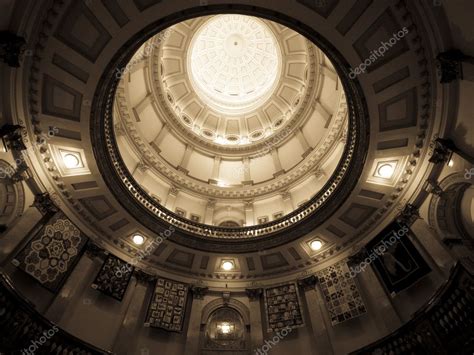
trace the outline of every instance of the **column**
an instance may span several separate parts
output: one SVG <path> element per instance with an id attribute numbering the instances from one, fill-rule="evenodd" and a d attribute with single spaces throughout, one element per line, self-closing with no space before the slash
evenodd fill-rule
<path id="1" fill-rule="evenodd" d="M 434 273 L 436 281 L 441 284 L 449 274 L 449 266 L 443 265 L 444 269 L 439 265 L 431 253 L 432 244 L 437 241 L 436 237 L 427 235 L 422 229 L 423 229 L 420 224 L 415 225 L 415 230 L 419 230 L 417 234 L 411 228 L 420 217 L 419 210 L 417 206 L 408 203 L 401 212 L 397 219 L 400 222 L 405 224 L 410 227 L 412 233 L 407 236 L 415 246 L 426 262 L 435 273 Z M 443 193 L 436 190 L 440 189 L 438 185 L 438 188 L 435 187 L 432 193 Z M 443 257 L 448 257 L 439 249 L 442 249 L 440 245 L 437 251 L 442 253 Z"/>
<path id="2" fill-rule="evenodd" d="M 287 214 L 293 211 L 294 209 L 291 198 L 291 194 L 288 192 L 284 192 L 281 194 L 282 198 L 284 207 L 284 211 L 286 215 Z"/>
<path id="3" fill-rule="evenodd" d="M 124 355 L 136 353 L 137 341 L 138 334 L 143 326 L 139 321 L 141 317 L 147 310 L 148 303 L 147 301 L 148 285 L 153 281 L 153 277 L 137 270 L 134 274 L 134 281 L 129 287 L 133 287 L 133 293 L 129 299 L 128 307 L 122 321 L 121 326 L 115 340 L 113 347 L 113 352 L 118 355 Z"/>
<path id="4" fill-rule="evenodd" d="M 446 277 L 450 276 L 449 275 L 451 266 L 454 264 L 455 260 L 451 256 L 447 250 L 443 247 L 439 240 L 436 236 L 436 232 L 430 227 L 426 221 L 422 219 L 417 219 L 410 227 L 411 230 L 427 252 L 433 259 L 435 263 Z"/>
<path id="5" fill-rule="evenodd" d="M 193 147 L 188 144 L 187 143 L 185 151 L 181 160 L 181 161 L 178 166 L 177 169 L 185 173 L 186 174 L 188 174 L 189 170 L 188 172 L 187 167 L 192 153 L 193 151 Z"/>
<path id="6" fill-rule="evenodd" d="M 244 211 L 245 213 L 245 222 L 246 226 L 250 226 L 255 224 L 255 219 L 253 205 L 253 201 L 249 200 L 251 201 L 245 201 Z"/>
<path id="7" fill-rule="evenodd" d="M 34 233 L 33 229 L 37 226 L 37 229 L 41 228 L 46 221 L 47 220 L 42 220 L 43 217 L 36 207 L 30 206 L 23 214 L 13 225 L 9 226 L 8 230 L 0 236 L 0 265 L 6 265 L 9 261 L 28 241 L 29 237 Z"/>
<path id="8" fill-rule="evenodd" d="M 165 206 L 171 211 L 174 211 L 176 199 L 179 192 L 179 189 L 173 186 L 172 185 L 169 190 Z"/>
<path id="9" fill-rule="evenodd" d="M 209 200 L 206 206 L 206 209 L 204 219 L 204 223 L 207 224 L 213 224 L 213 219 L 215 204 L 215 200 L 211 200 L 213 199 Z"/>
<path id="10" fill-rule="evenodd" d="M 245 158 L 243 159 L 244 173 L 244 181 L 241 182 L 245 185 L 250 185 L 254 182 L 251 180 L 250 165 L 250 160 L 249 158 Z"/>
<path id="11" fill-rule="evenodd" d="M 250 328 L 251 352 L 255 349 L 260 348 L 263 344 L 263 331 L 262 320 L 261 297 L 263 294 L 263 288 L 258 288 L 256 289 L 246 289 L 246 293 L 249 299 L 250 317 Z"/>
<path id="12" fill-rule="evenodd" d="M 323 300 L 318 294 L 316 288 L 317 278 L 313 275 L 298 281 L 298 285 L 303 289 L 310 321 L 313 338 L 316 343 L 316 346 L 314 350 L 316 355 L 333 355 L 333 349 L 324 318 L 322 307 L 325 307 Z"/>
<path id="13" fill-rule="evenodd" d="M 149 166 L 145 163 L 141 161 L 141 162 L 138 163 L 132 175 L 137 183 L 139 184 L 143 184 L 144 181 L 146 176 L 146 173 L 149 168 Z"/>
<path id="14" fill-rule="evenodd" d="M 273 149 L 272 148 L 271 153 L 273 159 L 275 170 L 275 174 L 274 172 L 273 176 L 276 177 L 284 173 L 279 157 L 277 149 Z"/>
<path id="15" fill-rule="evenodd" d="M 161 152 L 161 151 L 159 147 L 161 144 L 165 136 L 169 133 L 169 129 L 167 125 L 165 124 L 164 124 L 155 139 L 150 143 L 151 145 L 158 153 Z"/>
<path id="16" fill-rule="evenodd" d="M 317 180 L 319 180 L 324 177 L 326 176 L 326 174 L 324 170 L 320 168 L 318 168 L 314 170 L 314 175 Z"/>
<path id="17" fill-rule="evenodd" d="M 93 244 L 88 244 L 87 249 L 69 276 L 67 280 L 59 292 L 49 306 L 45 313 L 46 318 L 59 325 L 61 321 L 73 313 L 74 306 L 81 297 L 84 289 L 89 288 L 95 277 L 102 266 L 105 255 L 102 249 Z"/>
<path id="18" fill-rule="evenodd" d="M 301 129 L 301 127 L 299 127 L 299 128 L 295 130 L 295 135 L 298 140 L 300 143 L 304 151 L 303 155 L 302 155 L 304 159 L 312 150 L 312 148 L 307 141 Z"/>
<path id="19" fill-rule="evenodd" d="M 362 272 L 358 273 L 356 277 L 360 285 L 361 292 L 363 292 L 368 296 L 363 299 L 370 306 L 370 310 L 374 317 L 377 324 L 381 331 L 381 336 L 384 336 L 395 330 L 402 325 L 402 321 L 395 308 L 390 297 L 388 295 L 372 267 L 368 267 Z M 358 265 L 366 258 L 367 254 L 365 249 L 361 249 L 359 252 L 349 258 L 348 266 Z"/>
<path id="20" fill-rule="evenodd" d="M 40 230 L 41 227 L 48 222 L 51 217 L 59 210 L 48 193 L 44 193 L 35 195 L 34 203 L 23 215 L 20 219 L 22 223 L 18 223 L 14 228 L 10 228 L 6 234 L 0 239 L 0 261 L 1 259 L 0 266 L 6 266 L 11 260 L 28 242 L 31 237 Z M 23 239 L 18 240 L 19 235 L 25 236 Z"/>
<path id="21" fill-rule="evenodd" d="M 219 178 L 219 174 L 221 158 L 219 157 L 215 157 L 213 166 L 211 178 L 210 180 L 212 180 L 216 183 Z"/>
<path id="22" fill-rule="evenodd" d="M 457 49 L 451 49 L 444 52 L 439 53 L 436 58 L 437 62 L 438 74 L 440 78 L 440 83 L 449 83 L 458 79 L 465 80 L 474 81 L 474 58 L 470 56 L 466 55 Z"/>
<path id="23" fill-rule="evenodd" d="M 204 305 L 204 297 L 208 290 L 208 288 L 193 286 L 191 290 L 193 297 L 191 313 L 186 337 L 186 343 L 184 355 L 194 355 L 199 353 L 199 343 L 200 337 L 202 312 Z"/>
<path id="24" fill-rule="evenodd" d="M 331 120 L 332 115 L 325 109 L 319 101 L 317 101 L 315 105 L 315 109 L 323 118 L 326 122 L 324 129 L 328 127 Z"/>

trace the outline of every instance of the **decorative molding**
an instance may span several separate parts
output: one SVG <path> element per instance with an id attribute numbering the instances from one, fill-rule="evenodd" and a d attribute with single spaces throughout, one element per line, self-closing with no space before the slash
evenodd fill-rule
<path id="1" fill-rule="evenodd" d="M 438 71 L 438 75 L 440 79 L 440 83 L 445 84 L 460 79 L 462 80 L 463 78 L 462 62 L 467 61 L 470 57 L 464 54 L 458 49 L 451 49 L 444 52 L 439 53 L 436 57 L 436 63 Z"/>
<path id="2" fill-rule="evenodd" d="M 49 193 L 43 193 L 41 194 L 36 194 L 34 200 L 33 205 L 40 211 L 42 215 L 53 214 L 59 211 L 59 209 L 53 201 Z"/>
<path id="3" fill-rule="evenodd" d="M 263 288 L 254 288 L 250 289 L 245 289 L 246 294 L 250 301 L 256 301 L 260 300 L 263 294 Z"/>
<path id="4" fill-rule="evenodd" d="M 397 222 L 398 221 L 405 224 L 409 226 L 413 224 L 416 220 L 420 218 L 419 210 L 417 206 L 407 203 L 397 218 Z"/>
<path id="5" fill-rule="evenodd" d="M 305 292 L 307 291 L 314 290 L 318 281 L 317 277 L 314 275 L 312 275 L 305 278 L 298 280 L 298 286 L 302 288 Z"/>
<path id="6" fill-rule="evenodd" d="M 204 299 L 204 296 L 208 293 L 209 289 L 208 287 L 203 287 L 194 285 L 190 287 L 190 289 L 191 291 L 194 299 L 200 299 L 200 300 Z"/>

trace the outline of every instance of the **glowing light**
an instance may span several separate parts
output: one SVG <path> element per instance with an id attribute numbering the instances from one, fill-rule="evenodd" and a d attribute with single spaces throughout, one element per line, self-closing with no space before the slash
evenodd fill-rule
<path id="1" fill-rule="evenodd" d="M 227 140 L 221 136 L 217 136 L 215 140 L 216 143 L 218 144 L 222 144 L 222 145 L 227 143 Z"/>
<path id="2" fill-rule="evenodd" d="M 219 324 L 218 323 L 218 327 L 223 334 L 228 334 L 232 332 L 233 327 L 234 326 L 227 322 L 223 322 Z"/>
<path id="3" fill-rule="evenodd" d="M 314 240 L 310 242 L 310 248 L 314 251 L 320 250 L 323 244 L 320 240 Z"/>
<path id="4" fill-rule="evenodd" d="M 189 52 L 188 62 L 190 77 L 197 94 L 216 110 L 228 114 L 236 114 L 246 112 L 257 107 L 271 95 L 278 82 L 279 72 L 281 65 L 281 51 L 272 30 L 262 21 L 254 17 L 239 15 L 219 15 L 212 17 L 201 26 L 191 41 Z"/>
<path id="5" fill-rule="evenodd" d="M 132 236 L 132 240 L 134 243 L 134 244 L 138 245 L 142 245 L 144 243 L 145 239 L 143 236 L 139 234 L 136 234 Z"/>
<path id="6" fill-rule="evenodd" d="M 454 166 L 454 162 L 453 159 L 450 159 L 447 165 L 449 166 L 447 167 L 453 167 Z"/>
<path id="7" fill-rule="evenodd" d="M 81 162 L 79 157 L 77 155 L 70 153 L 68 153 L 63 155 L 63 161 L 66 167 L 66 168 L 71 169 L 77 168 L 81 166 Z"/>
<path id="8" fill-rule="evenodd" d="M 382 178 L 388 179 L 392 177 L 393 174 L 395 169 L 394 165 L 390 164 L 382 164 L 381 166 L 377 168 L 377 175 Z"/>
<path id="9" fill-rule="evenodd" d="M 221 266 L 223 270 L 228 271 L 232 270 L 234 267 L 234 263 L 231 261 L 224 261 Z"/>
<path id="10" fill-rule="evenodd" d="M 217 182 L 217 186 L 222 187 L 228 187 L 228 184 L 226 182 L 219 180 Z"/>

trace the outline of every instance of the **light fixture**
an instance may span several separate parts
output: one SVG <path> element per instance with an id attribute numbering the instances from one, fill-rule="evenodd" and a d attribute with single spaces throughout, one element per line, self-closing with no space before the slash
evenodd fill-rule
<path id="1" fill-rule="evenodd" d="M 62 176 L 73 176 L 86 175 L 91 173 L 88 167 L 86 162 L 84 150 L 79 148 L 58 146 L 53 144 L 49 144 L 55 163 Z"/>
<path id="2" fill-rule="evenodd" d="M 221 267 L 222 269 L 226 271 L 230 271 L 230 270 L 234 269 L 234 262 L 229 260 L 226 260 L 222 262 Z"/>
<path id="3" fill-rule="evenodd" d="M 138 245 L 142 245 L 144 243 L 145 239 L 141 234 L 135 234 L 132 236 L 132 240 L 134 244 Z"/>
<path id="4" fill-rule="evenodd" d="M 309 244 L 310 248 L 314 251 L 320 250 L 323 244 L 320 240 L 316 239 L 314 240 L 312 240 Z"/>
<path id="5" fill-rule="evenodd" d="M 217 180 L 217 186 L 222 187 L 227 187 L 229 186 L 226 182 L 219 180 Z"/>
<path id="6" fill-rule="evenodd" d="M 82 154 L 77 151 L 71 150 L 59 149 L 59 152 L 63 162 L 65 168 L 69 170 L 83 168 L 84 166 L 81 155 Z"/>
<path id="7" fill-rule="evenodd" d="M 66 168 L 71 169 L 81 167 L 81 163 L 79 158 L 77 155 L 70 153 L 68 153 L 63 155 L 63 161 L 66 167 Z"/>
<path id="8" fill-rule="evenodd" d="M 447 165 L 449 166 L 447 167 L 453 167 L 454 166 L 454 162 L 453 159 L 450 159 Z"/>
<path id="9" fill-rule="evenodd" d="M 223 322 L 217 325 L 217 326 L 221 333 L 223 334 L 227 334 L 231 333 L 234 329 L 234 325 L 228 322 Z"/>
<path id="10" fill-rule="evenodd" d="M 227 143 L 227 141 L 224 137 L 220 136 L 217 136 L 215 140 L 215 141 L 217 144 L 221 144 L 222 145 Z"/>
<path id="11" fill-rule="evenodd" d="M 379 166 L 378 165 L 376 172 L 377 176 L 386 179 L 390 179 L 394 173 L 395 167 L 394 165 L 389 163 L 386 163 Z"/>

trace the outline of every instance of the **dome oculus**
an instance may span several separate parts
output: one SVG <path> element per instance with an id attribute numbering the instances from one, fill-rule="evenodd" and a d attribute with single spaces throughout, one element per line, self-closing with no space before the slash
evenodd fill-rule
<path id="1" fill-rule="evenodd" d="M 268 26 L 258 18 L 241 15 L 219 15 L 211 18 L 202 25 L 193 37 L 188 54 L 188 72 L 192 83 L 198 95 L 215 110 L 227 114 L 241 114 L 252 110 L 270 97 L 278 82 L 281 65 L 281 52 L 276 39 Z"/>

